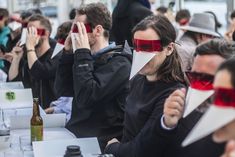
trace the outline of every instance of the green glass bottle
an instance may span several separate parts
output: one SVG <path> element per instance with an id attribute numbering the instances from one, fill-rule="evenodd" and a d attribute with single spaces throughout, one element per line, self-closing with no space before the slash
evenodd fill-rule
<path id="1" fill-rule="evenodd" d="M 34 98 L 33 103 L 33 114 L 31 120 L 30 127 L 31 125 L 31 142 L 36 141 L 42 141 L 43 139 L 43 121 L 40 115 L 39 105 L 38 98 Z"/>

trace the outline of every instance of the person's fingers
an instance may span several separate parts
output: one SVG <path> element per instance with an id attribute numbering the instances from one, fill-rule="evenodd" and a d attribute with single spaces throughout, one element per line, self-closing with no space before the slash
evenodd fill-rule
<path id="1" fill-rule="evenodd" d="M 85 27 L 84 23 L 81 23 L 81 26 L 83 35 L 87 35 L 86 27 Z"/>

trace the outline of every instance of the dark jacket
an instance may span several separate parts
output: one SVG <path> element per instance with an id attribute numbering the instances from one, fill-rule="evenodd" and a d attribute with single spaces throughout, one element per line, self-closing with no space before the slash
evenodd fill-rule
<path id="1" fill-rule="evenodd" d="M 53 54 L 53 49 L 50 48 L 46 53 L 39 58 L 38 59 L 33 65 L 31 69 L 28 68 L 28 65 L 26 57 L 22 59 L 20 65 L 19 73 L 17 77 L 13 80 L 11 81 L 22 81 L 24 85 L 25 88 L 32 88 L 33 96 L 39 98 L 40 105 L 41 105 L 43 109 L 45 109 L 49 107 L 50 103 L 56 99 L 54 87 L 54 83 L 58 62 L 60 55 L 58 55 L 52 59 L 51 58 L 52 52 Z"/>
<path id="2" fill-rule="evenodd" d="M 112 16 L 113 23 L 111 31 L 111 40 L 117 42 L 115 43 L 120 44 L 124 43 L 125 40 L 127 40 L 129 45 L 132 46 L 132 30 L 137 23 L 138 23 L 146 17 L 153 14 L 152 13 L 151 10 L 146 7 L 136 0 L 119 0 L 117 5 L 114 10 Z"/>
<path id="3" fill-rule="evenodd" d="M 103 54 L 95 59 L 92 56 L 90 50 L 86 49 L 77 49 L 74 55 L 73 75 L 74 97 L 72 107 L 72 113 L 71 118 L 66 127 L 78 137 L 97 137 L 100 144 L 101 150 L 103 150 L 109 140 L 113 137 L 117 137 L 121 138 L 122 134 L 124 114 L 124 108 L 125 100 L 129 89 L 128 81 L 129 83 L 129 77 L 131 66 L 130 55 L 126 54 L 125 52 L 119 53 L 112 51 L 108 53 Z"/>
<path id="4" fill-rule="evenodd" d="M 62 55 L 60 59 L 59 58 L 59 63 L 56 74 L 55 85 L 56 96 L 59 98 L 60 97 L 72 97 L 74 96 L 73 85 L 73 67 L 72 69 L 74 62 L 74 55 L 71 51 L 71 53 L 67 53 L 63 50 L 61 51 Z"/>
<path id="5" fill-rule="evenodd" d="M 109 145 L 104 152 L 114 154 L 115 157 L 134 157 L 138 155 L 136 147 L 141 144 L 140 137 L 145 138 L 141 135 L 150 133 L 146 131 L 152 127 L 152 125 L 155 121 L 156 117 L 160 117 L 163 113 L 163 106 L 166 98 L 175 90 L 179 88 L 184 87 L 180 82 L 169 82 L 167 83 L 163 81 L 159 80 L 160 81 L 151 82 L 147 81 L 146 76 L 137 75 L 131 83 L 131 87 L 130 92 L 127 98 L 127 102 L 126 106 L 125 115 L 124 130 L 123 137 L 121 143 L 117 143 Z M 155 132 L 151 132 L 151 136 L 154 136 Z"/>
<path id="6" fill-rule="evenodd" d="M 177 86 L 174 86 L 169 84 L 164 86 L 168 87 L 169 94 L 166 92 L 167 88 L 166 88 L 160 92 L 156 92 L 156 96 L 160 93 L 165 91 L 166 94 L 161 101 L 157 99 L 152 103 L 156 105 L 154 108 L 140 107 L 138 103 L 132 104 L 132 107 L 128 109 L 129 104 L 127 104 L 127 113 L 133 113 L 125 116 L 126 119 L 132 119 L 130 118 L 132 115 L 133 123 L 125 123 L 125 127 L 124 134 L 124 139 L 121 144 L 119 143 L 115 143 L 108 146 L 105 150 L 106 153 L 113 153 L 115 157 L 218 157 L 223 153 L 224 144 L 216 144 L 212 141 L 211 136 L 209 136 L 187 147 L 183 148 L 181 146 L 182 142 L 193 127 L 200 118 L 202 114 L 196 111 L 191 114 L 186 118 L 181 120 L 176 128 L 172 130 L 166 130 L 162 128 L 161 123 L 163 105 L 165 100 L 168 96 Z M 141 99 L 139 94 L 134 93 L 134 97 L 133 100 L 137 99 L 144 104 L 147 104 L 147 102 L 152 102 L 152 99 L 149 94 L 144 92 Z M 144 124 L 140 131 L 136 132 L 136 124 L 140 124 L 137 126 L 141 126 L 141 117 L 148 115 L 151 113 L 148 119 Z M 134 88 L 141 90 L 141 85 L 139 85 Z M 137 117 L 134 115 L 139 115 Z M 127 99 L 127 103 L 129 102 Z"/>

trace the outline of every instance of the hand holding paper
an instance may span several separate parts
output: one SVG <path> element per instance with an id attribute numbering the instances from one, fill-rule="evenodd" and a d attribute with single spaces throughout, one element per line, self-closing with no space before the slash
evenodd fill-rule
<path id="1" fill-rule="evenodd" d="M 87 33 L 85 25 L 83 23 L 77 22 L 77 26 L 78 30 L 79 33 L 76 33 L 75 36 L 75 40 L 76 40 L 75 44 L 75 48 L 78 49 L 85 48 L 90 49 L 90 47 Z"/>
<path id="2" fill-rule="evenodd" d="M 37 29 L 35 27 L 32 27 L 28 28 L 28 30 L 26 40 L 26 47 L 28 50 L 33 49 L 35 49 L 35 47 L 38 43 L 39 42 L 39 38 L 40 38 L 37 33 Z"/>
<path id="3" fill-rule="evenodd" d="M 164 106 L 164 123 L 167 127 L 171 128 L 175 128 L 173 127 L 177 126 L 179 119 L 181 119 L 183 114 L 184 108 L 184 104 L 186 89 L 182 88 L 182 89 L 174 91 L 166 100 Z"/>

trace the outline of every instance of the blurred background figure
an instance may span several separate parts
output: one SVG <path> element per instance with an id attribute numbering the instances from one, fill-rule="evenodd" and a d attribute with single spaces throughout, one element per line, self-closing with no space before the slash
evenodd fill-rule
<path id="1" fill-rule="evenodd" d="M 224 37 L 225 39 L 230 41 L 233 40 L 232 37 L 232 35 L 235 29 L 235 11 L 233 11 L 230 16 L 230 26 L 228 28 L 227 32 L 226 32 Z"/>
<path id="2" fill-rule="evenodd" d="M 128 44 L 132 46 L 132 30 L 136 24 L 146 17 L 152 14 L 153 14 L 150 9 L 150 2 L 147 0 L 119 0 L 115 8 L 114 9 L 112 16 L 113 24 L 111 31 L 111 37 L 110 41 L 115 41 L 117 45 L 120 44 L 124 43 L 126 39 L 128 42 Z"/>
<path id="3" fill-rule="evenodd" d="M 190 20 L 191 16 L 189 10 L 185 9 L 183 9 L 179 11 L 176 13 L 175 22 L 176 20 L 175 28 L 176 26 L 177 37 L 176 41 L 177 39 L 177 41 L 181 38 L 184 33 L 184 30 L 179 29 L 180 26 L 184 26 L 188 24 Z"/>
<path id="4" fill-rule="evenodd" d="M 165 15 L 166 11 L 167 13 L 167 8 L 165 6 L 161 6 L 156 9 L 156 13 L 157 15 L 160 14 Z"/>

